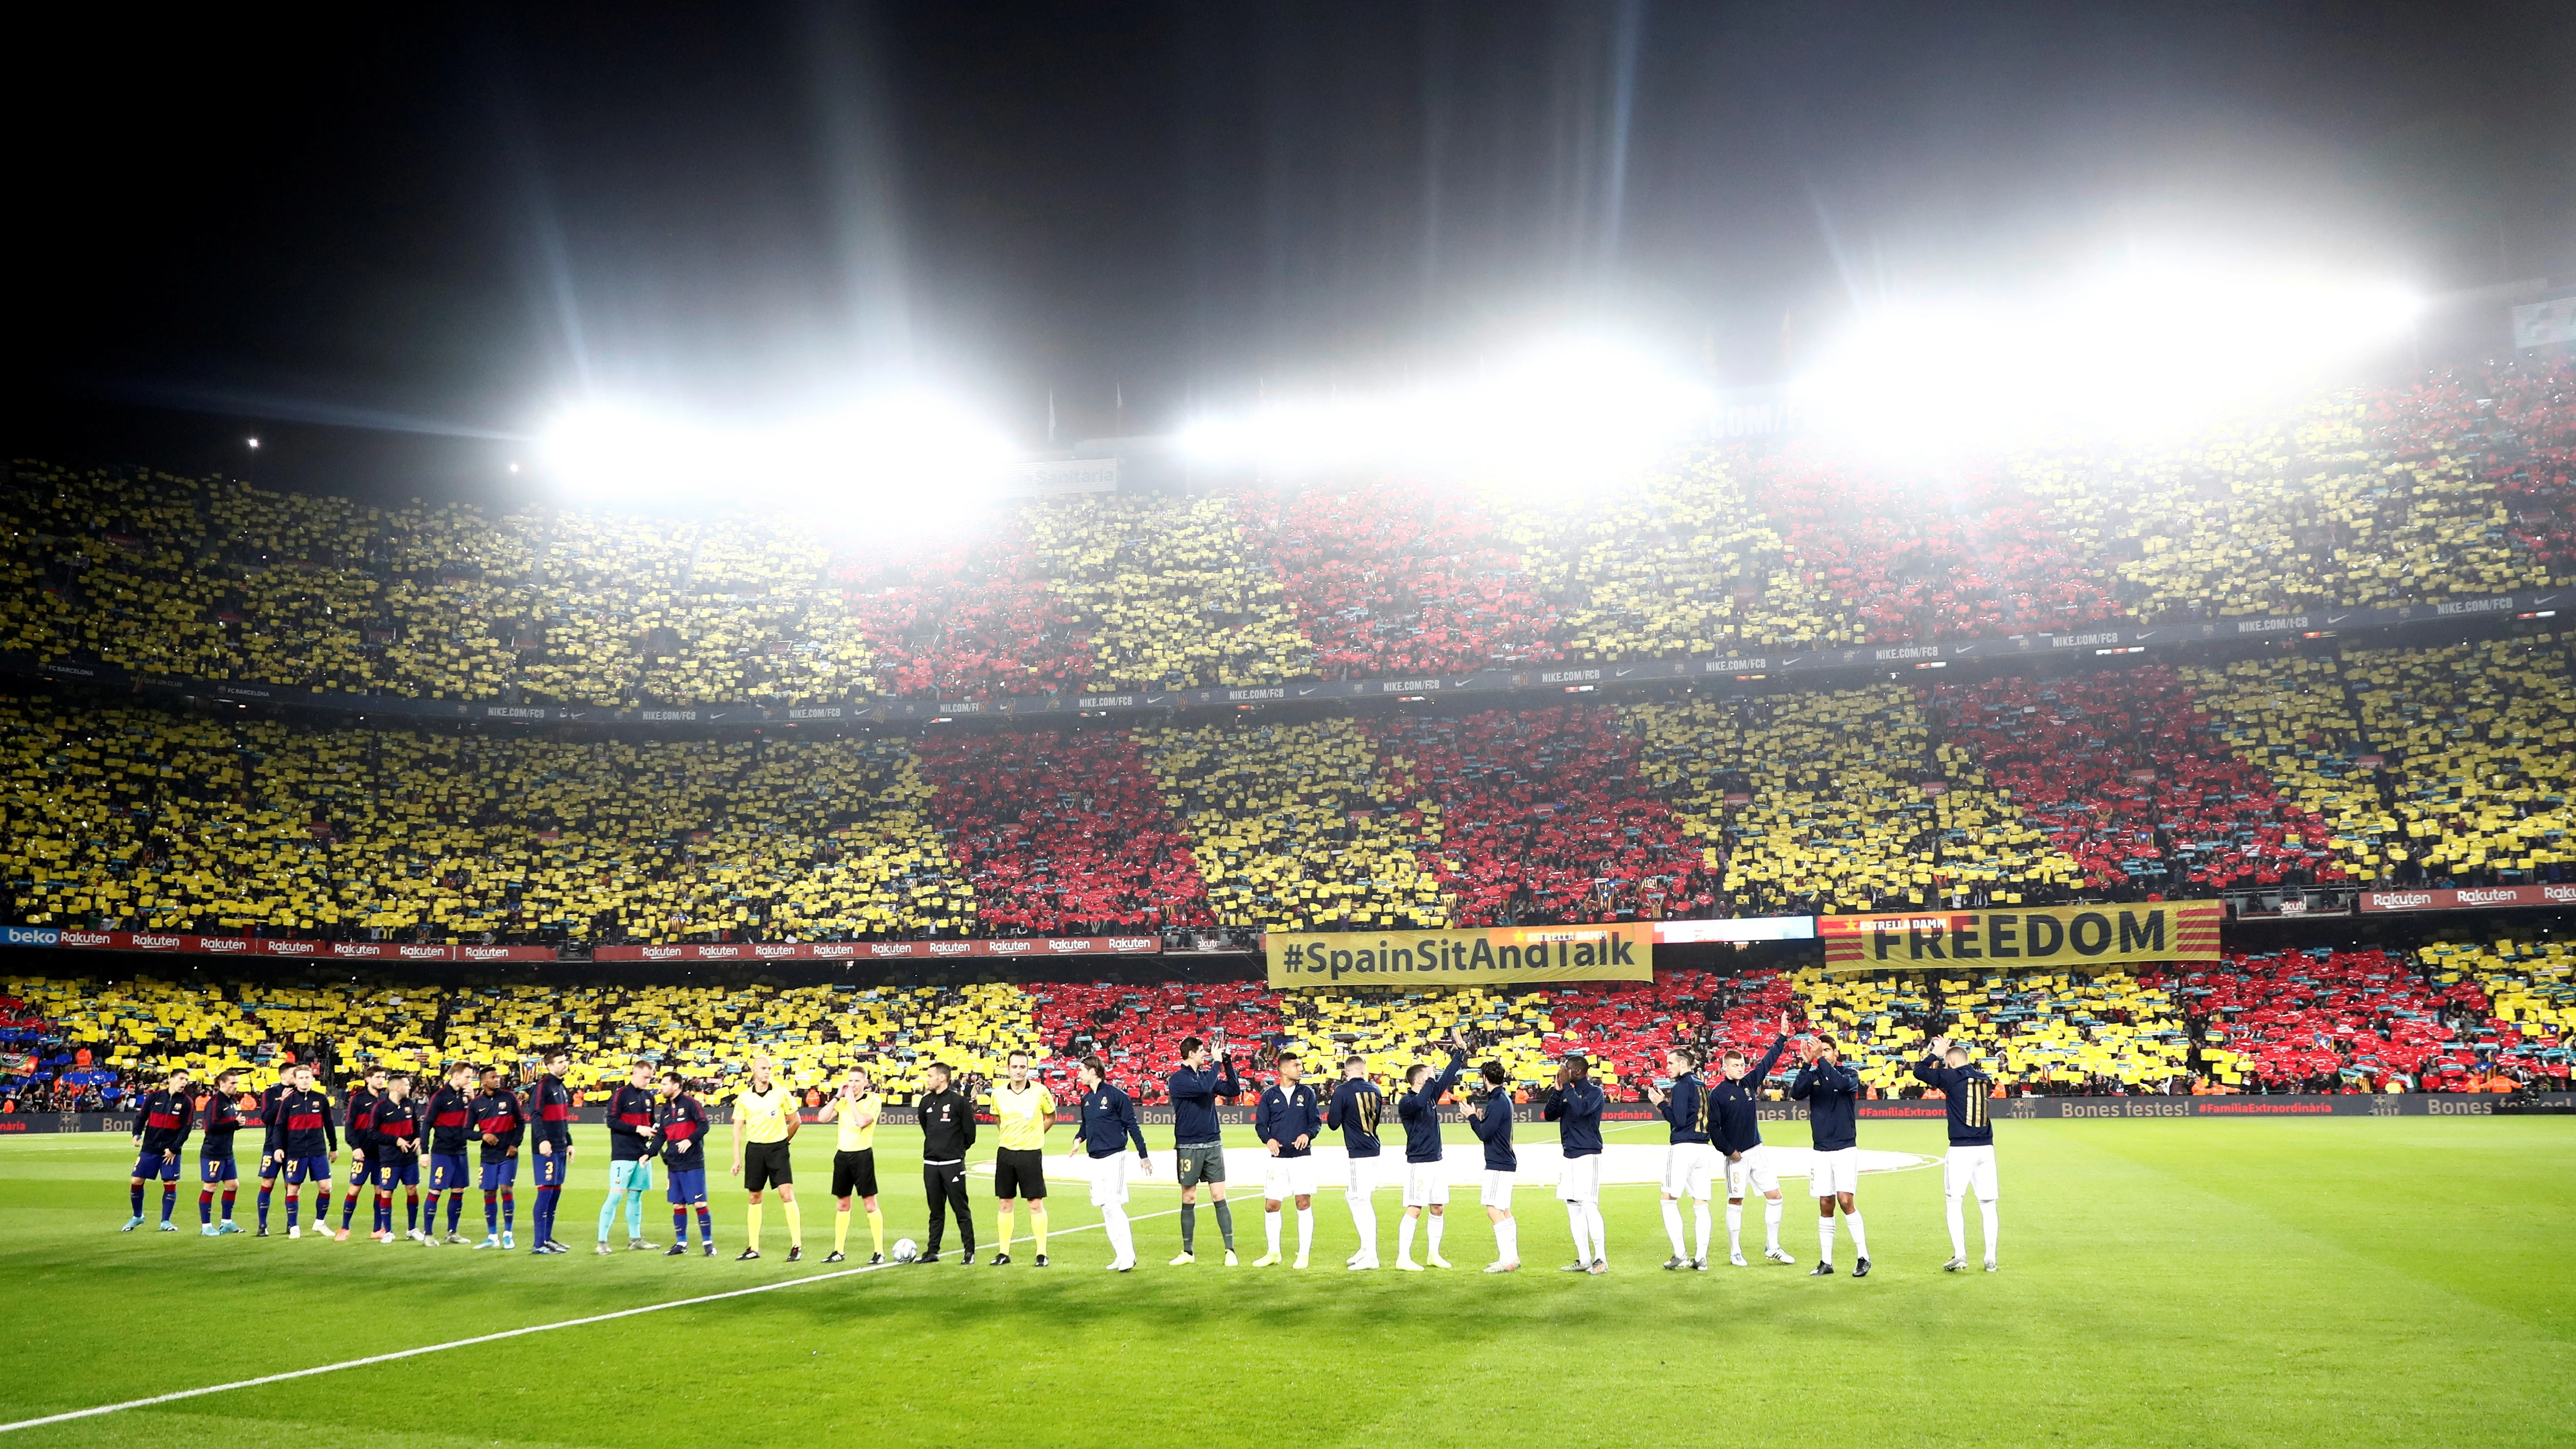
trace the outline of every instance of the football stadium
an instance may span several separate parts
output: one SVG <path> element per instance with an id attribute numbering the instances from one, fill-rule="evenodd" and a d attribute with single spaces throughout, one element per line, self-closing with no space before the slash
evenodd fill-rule
<path id="1" fill-rule="evenodd" d="M 1274 1436 L 1314 1444 L 2564 1444 L 2576 1394 L 2576 116 L 2576 29 L 2543 9 L 2304 12 L 1662 6 L 914 7 L 813 4 L 766 10 L 469 10 L 325 39 L 207 20 L 30 28 L 19 119 L 32 252 L 0 490 L 0 1266 L 0 1441 L 38 1445 L 1126 1445 Z"/>

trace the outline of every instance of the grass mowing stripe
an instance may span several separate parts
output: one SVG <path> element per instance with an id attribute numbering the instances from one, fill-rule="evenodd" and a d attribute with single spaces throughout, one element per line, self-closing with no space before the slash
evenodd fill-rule
<path id="1" fill-rule="evenodd" d="M 310 1377 L 508 1339 L 629 1318 L 658 1311 L 734 1299 L 907 1265 L 888 1263 L 866 1265 L 550 1323 L 503 1330 L 452 1341 L 389 1352 L 340 1362 L 65 1412 L 0 1425 L 0 1434 L 90 1418 L 129 1410 Z M 1053 1237 L 1100 1228 L 1104 1223 L 1087 1223 L 1055 1231 Z M 1179 1214 L 1178 1208 L 1129 1217 L 1130 1223 Z"/>

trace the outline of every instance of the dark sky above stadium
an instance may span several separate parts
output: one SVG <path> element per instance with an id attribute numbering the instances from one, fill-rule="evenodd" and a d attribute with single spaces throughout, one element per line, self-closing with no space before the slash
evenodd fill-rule
<path id="1" fill-rule="evenodd" d="M 357 489 L 475 479 L 514 445 L 449 435 L 523 432 L 580 390 L 752 412 L 858 376 L 927 375 L 977 398 L 1034 446 L 1054 395 L 1062 439 L 1150 429 L 1262 386 L 1364 386 L 1577 319 L 1608 318 L 1728 385 L 1773 381 L 1853 297 L 2047 268 L 2139 238 L 2214 239 L 2390 272 L 2434 291 L 2576 269 L 2576 9 L 2559 0 L 2329 5 L 1014 4 L 432 7 L 368 21 L 314 12 L 51 13 L 14 22 L 10 448 L 66 459 L 231 467 L 243 432 L 266 431 L 276 480 Z"/>

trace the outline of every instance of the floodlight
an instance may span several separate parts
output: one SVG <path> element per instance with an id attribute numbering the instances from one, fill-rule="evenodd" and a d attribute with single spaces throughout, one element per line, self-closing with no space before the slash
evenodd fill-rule
<path id="1" fill-rule="evenodd" d="M 888 519 L 955 513 L 961 504 L 988 496 L 1010 451 L 1002 436 L 961 404 L 927 391 L 909 390 L 872 395 L 834 410 L 760 426 L 705 424 L 675 413 L 604 402 L 568 409 L 540 440 L 548 473 L 563 489 L 588 499 L 646 503 L 741 502 Z"/>
<path id="2" fill-rule="evenodd" d="M 2324 381 L 2335 368 L 2400 336 L 2420 311 L 2421 300 L 2395 284 L 2305 268 L 2150 256 L 2133 258 L 2014 296 L 1910 299 L 1865 310 L 1796 386 L 1804 405 L 1843 434 L 1916 447 L 2007 436 L 2023 429 L 2072 425 L 2126 434 L 2172 431 Z"/>
<path id="3" fill-rule="evenodd" d="M 1468 374 L 1409 389 L 1351 399 L 1275 401 L 1242 413 L 1201 418 L 1184 427 L 1177 438 L 1183 453 L 1198 461 L 1246 466 L 1289 475 L 1332 468 L 1393 466 L 1458 473 L 1502 484 L 1561 487 L 1631 470 L 1707 419 L 1713 398 L 1706 390 L 1661 368 L 1643 353 L 1605 337 L 1581 336 L 1528 347 Z"/>

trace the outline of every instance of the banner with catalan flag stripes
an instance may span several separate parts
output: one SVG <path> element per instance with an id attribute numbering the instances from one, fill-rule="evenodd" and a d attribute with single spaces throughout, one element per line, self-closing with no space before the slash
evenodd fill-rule
<path id="1" fill-rule="evenodd" d="M 2086 970 L 2136 963 L 2219 960 L 2223 905 L 2218 902 L 2153 902 L 2037 908 L 1818 916 L 1817 935 L 1825 943 L 1826 971 L 2008 969 L 2039 967 Z"/>

